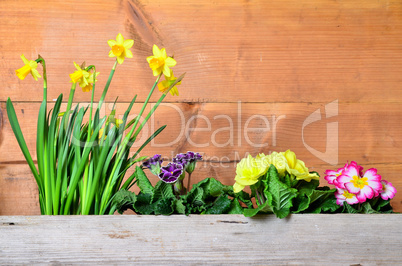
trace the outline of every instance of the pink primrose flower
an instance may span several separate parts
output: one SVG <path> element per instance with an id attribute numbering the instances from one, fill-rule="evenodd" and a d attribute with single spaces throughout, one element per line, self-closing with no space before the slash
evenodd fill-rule
<path id="1" fill-rule="evenodd" d="M 337 198 L 336 203 L 342 207 L 345 201 L 350 205 L 359 203 L 359 201 L 356 196 L 355 194 L 349 192 L 345 189 L 339 188 L 337 188 L 337 190 L 334 195 L 335 195 L 336 200 Z"/>
<path id="2" fill-rule="evenodd" d="M 381 198 L 384 200 L 392 199 L 395 195 L 396 194 L 396 190 L 394 186 L 389 182 L 385 180 L 381 180 L 382 188 L 379 193 L 380 193 Z"/>
<path id="3" fill-rule="evenodd" d="M 382 188 L 381 180 L 381 176 L 377 174 L 377 171 L 374 167 L 366 171 L 362 178 L 360 174 L 362 168 L 357 165 L 350 164 L 345 170 L 342 175 L 338 177 L 338 183 L 340 183 L 347 189 L 349 193 L 355 194 L 360 203 L 365 202 L 367 198 L 370 199 L 379 195 L 379 192 Z"/>

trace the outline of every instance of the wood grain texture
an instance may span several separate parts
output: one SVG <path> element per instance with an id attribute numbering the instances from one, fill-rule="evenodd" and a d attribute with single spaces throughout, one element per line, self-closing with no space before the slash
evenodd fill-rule
<path id="1" fill-rule="evenodd" d="M 148 133 L 164 124 L 169 125 L 153 144 L 143 151 L 144 156 L 160 153 L 169 158 L 180 152 L 191 150 L 202 152 L 207 162 L 218 163 L 219 167 L 204 167 L 197 178 L 213 176 L 227 184 L 233 181 L 235 164 L 248 153 L 255 155 L 260 152 L 281 151 L 291 148 L 313 170 L 318 170 L 322 176 L 324 170 L 336 168 L 353 159 L 368 168 L 377 167 L 382 175 L 402 192 L 402 180 L 399 175 L 402 165 L 400 153 L 402 142 L 401 128 L 402 96 L 402 6 L 399 0 L 370 1 L 366 0 L 339 1 L 322 0 L 246 1 L 199 1 L 165 0 L 81 1 L 76 0 L 54 1 L 36 0 L 25 2 L 6 0 L 0 2 L 0 85 L 0 203 L 0 214 L 36 214 L 35 188 L 7 119 L 4 103 L 9 96 L 13 101 L 29 147 L 35 159 L 36 124 L 37 114 L 42 96 L 42 84 L 29 77 L 22 81 L 15 76 L 15 70 L 23 65 L 19 57 L 22 53 L 32 60 L 39 54 L 46 58 L 49 84 L 48 98 L 50 102 L 62 92 L 66 101 L 71 84 L 68 75 L 74 71 L 73 62 L 95 64 L 100 73 L 94 98 L 99 99 L 114 59 L 108 57 L 109 47 L 106 40 L 115 38 L 118 32 L 135 41 L 132 51 L 135 57 L 118 66 L 107 97 L 106 113 L 113 99 L 119 97 L 118 111 L 120 115 L 134 95 L 138 94 L 139 102 L 143 102 L 154 80 L 145 58 L 151 54 L 153 43 L 165 48 L 176 58 L 175 74 L 187 73 L 180 87 L 180 97 L 167 96 L 166 104 L 157 111 L 153 124 L 148 125 Z M 335 151 L 328 148 L 333 141 L 327 143 L 327 123 L 338 123 L 338 151 L 333 166 L 306 146 L 322 153 Z M 327 103 L 338 101 L 338 115 L 325 119 Z M 319 108 L 322 119 L 303 128 L 303 123 Z M 76 90 L 75 102 L 89 102 L 90 94 Z M 402 211 L 402 202 L 399 192 L 393 204 L 396 210 Z M 246 126 L 261 130 L 244 132 Z M 158 91 L 150 102 L 157 102 Z M 258 117 L 250 120 L 255 114 L 266 118 Z"/>
<path id="2" fill-rule="evenodd" d="M 135 57 L 119 66 L 111 90 L 111 98 L 131 99 L 133 90 L 144 98 L 154 79 L 144 57 L 151 55 L 151 48 L 154 43 L 167 48 L 168 53 L 174 54 L 179 64 L 174 68 L 179 73 L 187 72 L 179 98 L 170 97 L 169 101 L 206 102 L 232 102 L 240 99 L 253 102 L 322 102 L 332 99 L 348 102 L 399 102 L 402 97 L 400 88 L 402 61 L 402 7 L 399 1 L 382 0 L 373 2 L 365 0 L 343 1 L 313 0 L 298 1 L 292 0 L 269 2 L 263 0 L 253 1 L 189 1 L 173 0 L 167 5 L 164 0 L 150 1 L 129 0 L 119 1 L 44 1 L 36 0 L 22 5 L 17 1 L 2 1 L 0 24 L 2 66 L 0 70 L 0 82 L 4 88 L 0 92 L 0 101 L 10 97 L 14 100 L 25 101 L 27 88 L 33 92 L 30 100 L 41 101 L 41 85 L 30 80 L 20 82 L 13 73 L 22 64 L 18 57 L 22 53 L 33 58 L 39 53 L 47 59 L 49 78 L 49 98 L 56 98 L 59 93 L 67 93 L 70 87 L 68 74 L 74 71 L 73 61 L 95 64 L 100 72 L 99 83 L 104 85 L 114 60 L 107 57 L 109 49 L 106 40 L 115 38 L 117 32 L 135 40 L 133 52 Z M 87 95 L 77 94 L 78 101 L 88 100 Z"/>
<path id="3" fill-rule="evenodd" d="M 400 239 L 402 235 L 402 216 L 396 215 L 293 215 L 289 218 L 281 220 L 272 215 L 260 216 L 253 218 L 246 218 L 240 215 L 166 216 L 57 216 L 4 216 L 0 217 L 0 264 L 35 264 L 39 263 L 52 264 L 154 264 L 209 264 L 230 265 L 234 264 L 271 265 L 297 264 L 320 265 L 394 265 L 402 263 L 400 252 L 402 245 Z"/>

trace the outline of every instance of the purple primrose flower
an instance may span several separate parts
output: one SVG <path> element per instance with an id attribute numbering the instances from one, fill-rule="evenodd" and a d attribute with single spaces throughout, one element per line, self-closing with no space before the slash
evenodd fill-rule
<path id="1" fill-rule="evenodd" d="M 176 163 L 168 163 L 167 166 L 162 167 L 160 168 L 160 172 L 158 176 L 163 182 L 168 183 L 173 183 L 177 181 L 178 179 L 182 174 L 184 170 L 184 168 L 182 164 Z"/>
<path id="2" fill-rule="evenodd" d="M 159 175 L 162 162 L 161 155 L 159 154 L 155 154 L 155 155 L 142 163 L 143 167 L 145 167 L 149 169 L 153 174 L 158 175 Z"/>
<path id="3" fill-rule="evenodd" d="M 191 173 L 194 171 L 196 162 L 202 160 L 202 155 L 199 155 L 201 154 L 189 151 L 187 153 L 183 154 L 184 153 L 177 154 L 175 158 L 173 158 L 173 162 L 177 163 L 182 164 L 186 171 L 186 172 Z"/>

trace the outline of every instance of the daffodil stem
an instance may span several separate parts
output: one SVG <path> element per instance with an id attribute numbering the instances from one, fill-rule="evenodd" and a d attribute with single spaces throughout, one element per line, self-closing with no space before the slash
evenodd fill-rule
<path id="1" fill-rule="evenodd" d="M 98 107 L 98 111 L 100 109 L 103 103 L 109 87 L 115 71 L 117 64 L 117 60 L 116 60 L 111 70 L 109 77 L 105 86 L 103 92 L 99 101 Z"/>
<path id="2" fill-rule="evenodd" d="M 70 91 L 69 97 L 67 105 L 66 112 L 69 112 L 71 109 L 72 104 L 73 100 L 76 87 L 76 83 L 73 83 L 71 88 Z"/>
<path id="3" fill-rule="evenodd" d="M 43 99 L 46 103 L 47 101 L 47 80 L 46 67 L 45 60 L 41 57 L 40 57 L 36 60 L 34 60 L 38 63 L 41 63 L 43 68 L 43 81 L 44 85 L 43 94 Z"/>
<path id="4" fill-rule="evenodd" d="M 156 80 L 152 88 L 149 93 L 147 98 L 142 107 L 130 131 L 124 139 L 123 143 L 122 144 L 117 152 L 117 158 L 115 161 L 113 168 L 111 172 L 110 177 L 106 186 L 102 197 L 101 204 L 100 214 L 103 214 L 106 210 L 107 205 L 109 200 L 108 200 L 110 193 L 110 185 L 111 183 L 120 160 L 124 153 L 132 135 L 138 123 L 138 122 L 144 111 L 154 90 L 160 79 L 162 74 L 160 74 Z"/>

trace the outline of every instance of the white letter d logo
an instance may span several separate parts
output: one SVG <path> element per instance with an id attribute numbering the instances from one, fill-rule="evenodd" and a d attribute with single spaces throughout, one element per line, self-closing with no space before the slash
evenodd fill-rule
<path id="1" fill-rule="evenodd" d="M 318 109 L 311 114 L 310 114 L 304 122 L 302 128 L 302 140 L 304 145 L 307 149 L 311 153 L 318 158 L 332 165 L 338 165 L 338 122 L 331 122 L 327 123 L 326 130 L 326 152 L 321 152 L 313 148 L 304 142 L 304 128 L 308 125 L 322 119 L 320 109 Z M 338 99 L 332 102 L 325 105 L 325 112 L 326 118 L 335 117 L 333 116 L 338 116 Z"/>

